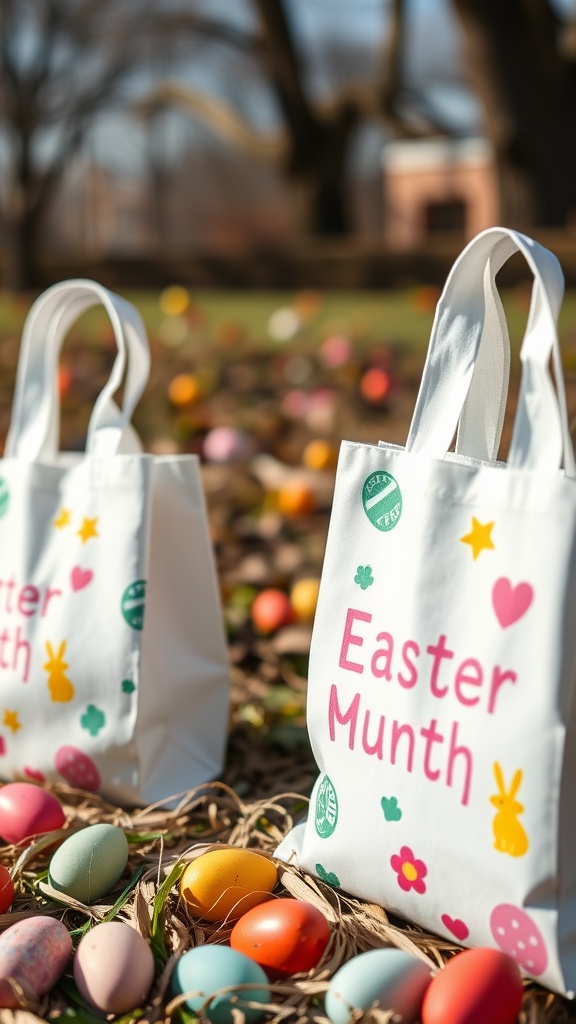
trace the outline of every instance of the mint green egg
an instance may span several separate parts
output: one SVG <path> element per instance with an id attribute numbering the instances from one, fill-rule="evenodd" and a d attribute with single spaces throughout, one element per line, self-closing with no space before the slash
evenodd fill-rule
<path id="1" fill-rule="evenodd" d="M 96 824 L 87 827 L 69 836 L 55 852 L 49 865 L 48 882 L 55 889 L 89 906 L 106 894 L 120 878 L 126 867 L 128 859 L 128 843 L 122 828 L 109 824 Z"/>

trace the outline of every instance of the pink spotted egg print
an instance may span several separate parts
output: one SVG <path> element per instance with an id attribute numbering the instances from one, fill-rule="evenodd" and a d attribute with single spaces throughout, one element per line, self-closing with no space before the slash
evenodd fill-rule
<path id="1" fill-rule="evenodd" d="M 510 904 L 499 904 L 492 912 L 490 922 L 492 937 L 500 949 L 511 957 L 517 964 L 521 968 L 529 974 L 535 976 L 541 975 L 547 967 L 548 957 L 546 946 L 540 932 L 530 917 L 522 909 Z"/>
<path id="2" fill-rule="evenodd" d="M 100 775 L 96 766 L 90 757 L 79 749 L 72 746 L 68 745 L 59 748 L 55 755 L 55 768 L 69 785 L 92 792 L 98 791 L 100 785 Z"/>

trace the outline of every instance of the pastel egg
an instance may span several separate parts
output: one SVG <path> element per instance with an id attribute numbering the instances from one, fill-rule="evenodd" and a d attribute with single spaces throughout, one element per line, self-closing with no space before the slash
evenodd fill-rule
<path id="1" fill-rule="evenodd" d="M 230 947 L 217 945 L 202 945 L 185 952 L 177 962 L 172 979 L 172 989 L 175 995 L 190 993 L 186 1000 L 186 1006 L 196 1014 L 203 1007 L 203 1015 L 213 1024 L 234 1024 L 233 1009 L 238 1009 L 242 1011 L 248 1024 L 253 1024 L 264 1015 L 264 1010 L 245 1006 L 246 1002 L 266 1003 L 269 999 L 268 981 L 262 968 L 252 960 Z M 218 995 L 205 1006 L 206 1001 L 221 989 L 241 985 L 253 985 L 253 988 L 228 991 Z"/>
<path id="2" fill-rule="evenodd" d="M 382 948 L 368 951 L 353 957 L 337 971 L 331 981 L 325 997 L 325 1010 L 332 1024 L 347 1024 L 353 1010 L 366 1011 L 376 1002 L 383 1011 L 392 1010 L 401 1018 L 403 1024 L 413 1024 L 419 1019 L 423 998 L 431 979 L 430 968 L 422 961 L 402 950 L 394 948 Z M 447 1016 L 442 1024 L 455 1023 Z"/>
<path id="3" fill-rule="evenodd" d="M 65 821 L 65 814 L 59 800 L 51 793 L 37 785 L 25 782 L 16 782 L 4 785 L 0 790 L 0 836 L 8 843 L 15 844 L 35 835 L 60 829 Z"/>
<path id="4" fill-rule="evenodd" d="M 64 971 L 72 954 L 72 941 L 66 926 L 56 919 L 41 915 L 37 915 L 18 921 L 0 934 L 0 1007 L 14 1008 L 20 1005 L 18 995 L 8 979 L 13 978 L 29 999 L 37 999 L 51 990 Z"/>
<path id="5" fill-rule="evenodd" d="M 290 595 L 290 600 L 295 613 L 298 620 L 304 622 L 312 622 L 315 614 L 318 599 L 320 580 L 315 577 L 307 577 L 299 580 L 293 585 Z"/>
<path id="6" fill-rule="evenodd" d="M 294 614 L 291 602 L 287 594 L 276 588 L 266 588 L 257 595 L 251 607 L 251 619 L 256 630 L 263 635 L 268 635 L 274 632 L 282 626 L 290 622 Z"/>
<path id="7" fill-rule="evenodd" d="M 511 958 L 501 951 L 487 948 L 475 948 L 459 953 L 449 960 L 433 979 L 424 997 L 422 1008 L 422 1024 L 482 1024 L 515 1024 L 521 1008 L 523 988 L 521 975 L 517 966 Z"/>
<path id="8" fill-rule="evenodd" d="M 122 828 L 109 824 L 95 824 L 73 834 L 63 842 L 54 854 L 49 865 L 48 882 L 52 887 L 85 904 L 90 905 L 109 891 L 122 875 L 128 860 L 128 843 Z"/>
<path id="9" fill-rule="evenodd" d="M 235 462 L 245 458 L 248 453 L 248 445 L 246 436 L 234 428 L 222 426 L 216 427 L 209 431 L 204 440 L 203 447 L 204 457 L 209 461 L 219 463 Z"/>
<path id="10" fill-rule="evenodd" d="M 213 922 L 238 918 L 252 908 L 268 899 L 277 882 L 277 869 L 269 859 L 254 851 L 231 848 L 207 852 L 191 862 L 182 875 L 180 886 L 181 896 L 194 916 Z"/>
<path id="11" fill-rule="evenodd" d="M 331 932 L 328 922 L 320 910 L 308 903 L 297 899 L 286 898 L 268 901 L 253 908 L 243 915 L 235 925 L 230 936 L 230 946 L 254 960 L 267 972 L 269 977 L 279 977 L 309 971 L 318 964 L 328 944 Z"/>
<path id="12" fill-rule="evenodd" d="M 123 922 L 111 921 L 97 924 L 82 937 L 75 955 L 73 968 L 74 978 L 81 995 L 94 1007 L 106 1013 L 119 1014 L 131 1011 L 145 1003 L 153 981 L 155 972 L 154 959 L 150 948 L 144 938 L 131 926 Z"/>
<path id="13" fill-rule="evenodd" d="M 538 928 L 526 912 L 520 908 L 510 904 L 500 904 L 494 908 L 491 915 L 490 922 L 492 937 L 500 949 L 511 957 L 519 966 L 532 976 L 538 976 L 546 970 L 548 959 L 547 949 L 543 938 Z"/>

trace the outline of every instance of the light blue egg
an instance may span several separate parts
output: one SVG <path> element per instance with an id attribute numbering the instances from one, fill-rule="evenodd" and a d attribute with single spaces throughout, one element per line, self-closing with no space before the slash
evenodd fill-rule
<path id="1" fill-rule="evenodd" d="M 408 953 L 395 948 L 383 948 L 369 951 L 355 956 L 341 967 L 331 980 L 325 999 L 326 1013 L 332 1024 L 347 1024 L 353 1010 L 367 1010 L 375 1002 L 383 1010 L 392 1010 L 401 1017 L 402 1024 L 414 1024 L 419 1018 L 423 997 L 431 979 L 430 968 L 422 961 Z"/>
<path id="2" fill-rule="evenodd" d="M 264 971 L 257 963 L 238 951 L 226 946 L 205 945 L 189 950 L 178 960 L 172 979 L 172 990 L 177 995 L 191 992 L 190 997 L 185 1001 L 188 1008 L 197 1013 L 211 995 L 225 987 L 246 984 L 255 985 L 253 989 L 241 990 L 237 993 L 229 992 L 218 995 L 202 1012 L 213 1024 L 234 1024 L 232 1008 L 242 1009 L 248 1024 L 255 1024 L 266 1011 L 245 1007 L 244 1000 L 265 1003 L 269 1001 L 269 983 Z"/>

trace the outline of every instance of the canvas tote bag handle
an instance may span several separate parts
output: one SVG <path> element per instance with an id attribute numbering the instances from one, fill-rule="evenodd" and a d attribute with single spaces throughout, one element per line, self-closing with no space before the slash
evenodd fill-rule
<path id="1" fill-rule="evenodd" d="M 112 455 L 124 449 L 139 449 L 139 443 L 130 423 L 135 407 L 148 381 L 150 357 L 146 333 L 140 316 L 131 304 L 94 281 L 78 279 L 57 284 L 42 294 L 33 305 L 25 322 L 18 365 L 11 423 L 6 442 L 5 455 L 31 461 L 49 461 L 54 459 L 58 450 L 59 418 L 59 400 L 57 384 L 57 369 L 61 345 L 69 329 L 82 313 L 101 303 L 110 317 L 118 350 L 108 381 L 95 402 L 88 427 L 86 452 L 98 455 Z M 118 407 L 113 397 L 124 380 L 124 391 L 122 410 Z"/>
<path id="2" fill-rule="evenodd" d="M 514 251 L 522 252 L 535 278 L 527 326 L 520 354 L 523 367 L 517 413 L 508 461 L 510 466 L 556 472 L 563 462 L 566 475 L 576 476 L 573 449 L 569 431 L 560 352 L 556 326 L 564 288 L 563 274 L 555 256 L 530 238 L 507 228 L 490 228 L 471 241 L 452 268 L 436 310 L 431 339 L 406 449 L 443 459 L 461 422 L 458 449 L 460 454 L 492 461 L 499 441 L 507 386 L 507 358 L 501 349 L 508 348 L 507 330 L 503 329 L 503 314 L 493 281 L 497 269 Z M 548 369 L 551 356 L 554 368 L 555 388 Z"/>

